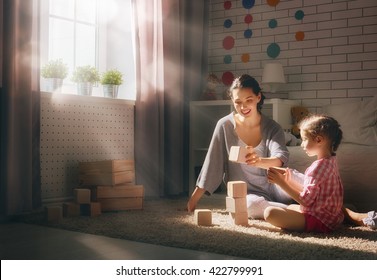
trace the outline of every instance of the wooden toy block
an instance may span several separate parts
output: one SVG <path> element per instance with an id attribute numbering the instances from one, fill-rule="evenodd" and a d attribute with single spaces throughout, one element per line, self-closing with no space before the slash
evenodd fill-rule
<path id="1" fill-rule="evenodd" d="M 229 160 L 233 162 L 244 163 L 246 163 L 246 155 L 251 152 L 245 147 L 243 146 L 231 146 L 229 154 Z"/>
<path id="2" fill-rule="evenodd" d="M 81 204 L 80 206 L 81 214 L 83 215 L 92 217 L 101 215 L 101 204 L 98 202 L 92 202 L 89 204 Z"/>
<path id="3" fill-rule="evenodd" d="M 246 212 L 238 212 L 234 213 L 229 213 L 229 214 L 233 220 L 235 225 L 239 225 L 246 226 L 248 225 L 248 213 Z"/>
<path id="4" fill-rule="evenodd" d="M 247 193 L 247 184 L 243 181 L 229 181 L 227 184 L 227 195 L 230 197 L 236 198 L 241 197 L 246 197 Z"/>
<path id="5" fill-rule="evenodd" d="M 233 213 L 242 212 L 247 212 L 247 208 L 246 197 L 238 198 L 228 197 L 227 195 L 226 200 L 226 211 Z"/>
<path id="6" fill-rule="evenodd" d="M 194 219 L 196 224 L 200 226 L 211 226 L 212 224 L 212 214 L 211 210 L 207 209 L 196 209 L 194 213 Z"/>
<path id="7" fill-rule="evenodd" d="M 67 202 L 63 203 L 63 217 L 72 217 L 79 216 L 80 214 L 80 204 L 73 202 Z"/>
<path id="8" fill-rule="evenodd" d="M 62 218 L 63 216 L 62 211 L 62 207 L 60 206 L 46 206 L 46 213 L 47 221 L 50 222 L 59 222 Z"/>
<path id="9" fill-rule="evenodd" d="M 91 201 L 91 193 L 90 189 L 80 188 L 76 188 L 75 190 L 74 188 L 74 193 L 75 201 L 79 204 L 89 204 Z"/>

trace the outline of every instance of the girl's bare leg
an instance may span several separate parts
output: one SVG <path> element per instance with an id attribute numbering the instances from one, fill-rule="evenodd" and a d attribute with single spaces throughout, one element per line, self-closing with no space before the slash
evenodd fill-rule
<path id="1" fill-rule="evenodd" d="M 348 208 L 343 207 L 343 212 L 345 216 L 345 220 L 355 225 L 363 226 L 364 224 L 363 219 L 367 218 L 369 214 L 365 213 L 361 213 L 355 212 Z"/>
<path id="2" fill-rule="evenodd" d="M 286 230 L 299 231 L 305 231 L 305 218 L 303 214 L 299 211 L 299 207 L 293 206 L 291 205 L 284 209 L 277 207 L 271 206 L 266 208 L 264 212 L 264 216 L 265 220 L 275 226 Z"/>

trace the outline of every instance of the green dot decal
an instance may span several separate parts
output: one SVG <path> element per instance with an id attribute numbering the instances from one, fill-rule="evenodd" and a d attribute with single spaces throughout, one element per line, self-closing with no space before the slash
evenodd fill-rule
<path id="1" fill-rule="evenodd" d="M 223 60 L 225 64 L 230 64 L 232 62 L 232 58 L 231 55 L 225 55 Z"/>
<path id="2" fill-rule="evenodd" d="M 277 20 L 275 19 L 271 19 L 268 24 L 270 29 L 271 27 L 272 29 L 277 27 Z"/>
<path id="3" fill-rule="evenodd" d="M 279 56 L 280 52 L 280 47 L 279 45 L 275 43 L 271 43 L 268 47 L 267 49 L 267 53 L 269 57 L 273 58 L 277 58 L 275 57 Z"/>
<path id="4" fill-rule="evenodd" d="M 297 12 L 296 10 L 295 17 L 297 20 L 302 20 L 303 19 L 305 15 L 303 11 L 302 10 L 298 10 Z"/>

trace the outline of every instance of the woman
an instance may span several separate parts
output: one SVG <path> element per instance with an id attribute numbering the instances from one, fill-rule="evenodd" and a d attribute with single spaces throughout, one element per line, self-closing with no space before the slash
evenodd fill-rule
<path id="1" fill-rule="evenodd" d="M 245 181 L 248 187 L 247 204 L 249 218 L 263 218 L 263 211 L 269 206 L 276 206 L 285 207 L 293 201 L 282 189 L 267 181 L 267 168 L 284 166 L 288 161 L 289 154 L 285 144 L 284 132 L 279 124 L 261 113 L 264 97 L 257 81 L 252 77 L 245 74 L 235 79 L 230 88 L 229 93 L 236 111 L 218 120 L 205 160 L 197 181 L 197 185 L 187 204 L 188 211 L 194 211 L 198 202 L 204 193 L 213 193 L 224 179 L 228 181 Z M 246 146 L 249 151 L 246 157 L 246 164 L 231 162 L 228 159 L 231 146 Z"/>

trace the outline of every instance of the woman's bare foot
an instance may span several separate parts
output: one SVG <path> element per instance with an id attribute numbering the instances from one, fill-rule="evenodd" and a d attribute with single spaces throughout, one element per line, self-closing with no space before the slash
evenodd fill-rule
<path id="1" fill-rule="evenodd" d="M 353 211 L 348 208 L 343 208 L 343 212 L 345 216 L 345 220 L 350 223 L 356 225 L 360 226 L 364 226 L 364 224 L 363 219 L 367 218 L 369 214 L 365 213 L 358 213 Z"/>

